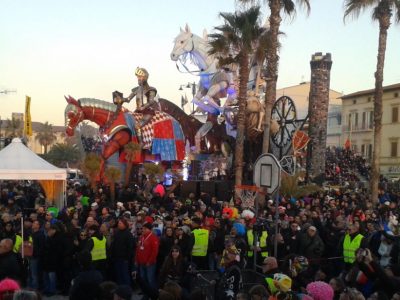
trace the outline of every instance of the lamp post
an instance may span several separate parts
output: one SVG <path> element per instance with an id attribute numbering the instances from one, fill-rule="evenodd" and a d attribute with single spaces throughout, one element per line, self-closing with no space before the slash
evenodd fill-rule
<path id="1" fill-rule="evenodd" d="M 197 85 L 194 81 L 193 83 L 188 82 L 187 84 L 181 84 L 178 90 L 183 91 L 183 87 L 187 88 L 191 88 L 192 96 L 192 100 L 196 94 L 196 91 Z M 194 103 L 192 103 L 192 114 L 194 111 Z"/>

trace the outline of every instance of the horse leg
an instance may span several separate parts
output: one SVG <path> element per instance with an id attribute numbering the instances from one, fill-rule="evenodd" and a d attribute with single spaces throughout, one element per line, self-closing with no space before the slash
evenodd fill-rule
<path id="1" fill-rule="evenodd" d="M 105 177 L 104 176 L 105 162 L 107 160 L 116 152 L 130 141 L 130 133 L 126 131 L 119 131 L 113 136 L 111 140 L 110 140 L 106 143 L 102 153 L 102 162 L 100 172 L 100 180 Z"/>

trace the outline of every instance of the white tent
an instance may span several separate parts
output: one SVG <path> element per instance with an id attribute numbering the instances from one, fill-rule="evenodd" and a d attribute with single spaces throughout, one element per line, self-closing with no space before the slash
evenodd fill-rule
<path id="1" fill-rule="evenodd" d="M 67 177 L 66 170 L 54 166 L 37 155 L 24 145 L 19 138 L 14 138 L 10 144 L 2 150 L 0 152 L 0 180 L 38 180 L 42 186 L 46 194 L 47 199 L 53 201 L 58 207 L 62 207 L 65 202 L 66 179 Z"/>

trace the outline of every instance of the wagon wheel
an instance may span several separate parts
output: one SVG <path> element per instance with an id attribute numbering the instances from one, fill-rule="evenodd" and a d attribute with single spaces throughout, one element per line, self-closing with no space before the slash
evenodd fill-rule
<path id="1" fill-rule="evenodd" d="M 271 119 L 277 122 L 277 127 L 276 131 L 271 134 L 271 145 L 272 151 L 276 157 L 280 159 L 290 151 L 291 147 L 292 138 L 297 128 L 297 115 L 296 108 L 294 102 L 291 98 L 286 96 L 283 96 L 276 100 L 272 109 L 272 114 Z"/>

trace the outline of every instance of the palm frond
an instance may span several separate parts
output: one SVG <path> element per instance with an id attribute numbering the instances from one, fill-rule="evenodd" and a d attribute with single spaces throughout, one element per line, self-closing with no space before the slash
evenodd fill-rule
<path id="1" fill-rule="evenodd" d="M 373 7 L 378 2 L 375 0 L 346 0 L 344 5 L 345 7 L 344 18 L 344 22 L 348 17 L 352 17 L 354 19 L 358 18 L 360 14 L 369 8 Z"/>

